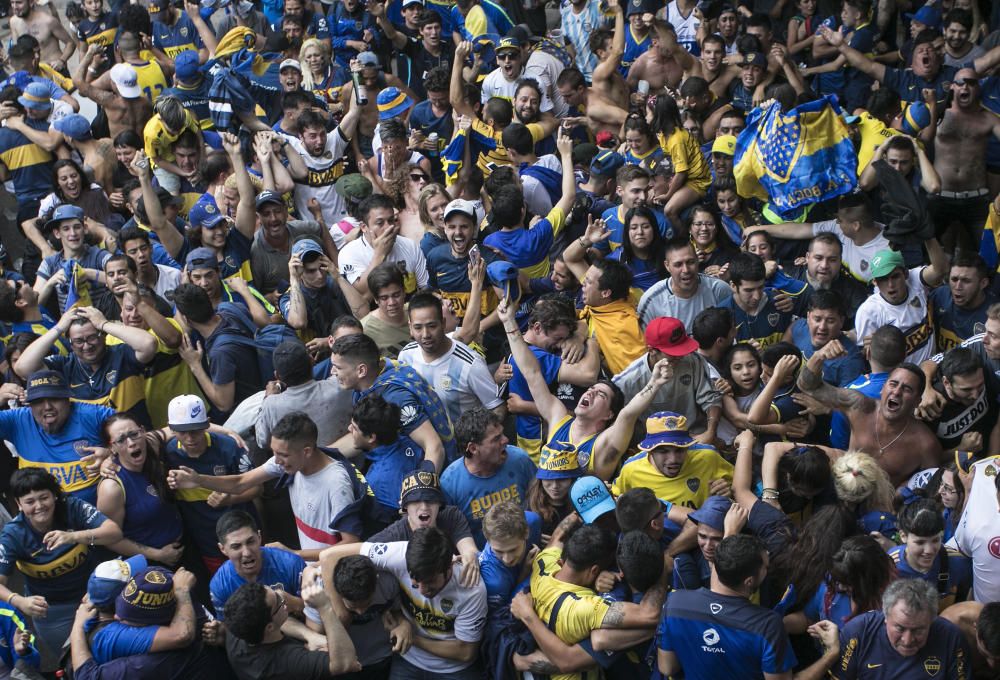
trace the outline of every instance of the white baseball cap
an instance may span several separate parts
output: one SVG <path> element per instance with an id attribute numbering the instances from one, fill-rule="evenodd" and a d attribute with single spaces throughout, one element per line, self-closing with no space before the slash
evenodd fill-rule
<path id="1" fill-rule="evenodd" d="M 461 213 L 471 218 L 475 223 L 476 214 L 475 205 L 470 201 L 462 199 L 455 199 L 447 204 L 444 214 L 443 219 L 447 220 L 449 216 L 455 213 Z"/>
<path id="2" fill-rule="evenodd" d="M 284 60 L 280 63 L 279 72 L 284 70 L 286 68 L 293 68 L 297 70 L 302 74 L 302 68 L 300 62 L 295 59 L 288 58 Z"/>
<path id="3" fill-rule="evenodd" d="M 172 430 L 182 432 L 206 429 L 209 425 L 208 414 L 203 400 L 199 396 L 189 394 L 176 396 L 168 404 L 168 425 Z"/>
<path id="4" fill-rule="evenodd" d="M 125 63 L 118 63 L 110 69 L 110 78 L 117 88 L 121 96 L 128 99 L 133 99 L 138 98 L 143 95 L 138 84 L 138 79 L 136 70 L 132 65 Z"/>

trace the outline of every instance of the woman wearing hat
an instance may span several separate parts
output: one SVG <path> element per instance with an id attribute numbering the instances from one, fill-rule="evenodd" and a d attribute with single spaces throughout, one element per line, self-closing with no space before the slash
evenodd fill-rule
<path id="1" fill-rule="evenodd" d="M 536 477 L 528 489 L 527 496 L 528 509 L 542 517 L 542 542 L 546 544 L 557 525 L 568 515 L 575 511 L 569 497 L 570 488 L 575 480 L 583 475 L 576 451 L 570 446 L 552 447 L 546 445 L 542 450 Z"/>

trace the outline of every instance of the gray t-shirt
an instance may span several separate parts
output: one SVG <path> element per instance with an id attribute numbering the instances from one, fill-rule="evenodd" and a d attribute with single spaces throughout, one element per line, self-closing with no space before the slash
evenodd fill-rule
<path id="1" fill-rule="evenodd" d="M 311 236 L 322 246 L 322 228 L 317 222 L 310 220 L 289 220 L 286 226 L 289 232 L 288 251 L 274 249 L 265 241 L 263 229 L 258 230 L 252 243 L 251 250 L 251 269 L 254 280 L 254 286 L 263 294 L 267 295 L 278 289 L 280 281 L 287 284 L 289 277 L 288 264 L 291 244 L 303 236 Z"/>
<path id="2" fill-rule="evenodd" d="M 657 391 L 651 404 L 639 418 L 639 423 L 654 412 L 670 411 L 687 416 L 690 430 L 696 433 L 703 432 L 706 425 L 705 412 L 713 406 L 721 405 L 721 394 L 715 389 L 714 384 L 709 377 L 707 361 L 695 352 L 677 360 L 673 365 L 673 377 Z M 652 373 L 648 363 L 648 355 L 644 354 L 635 360 L 620 373 L 613 378 L 613 382 L 622 390 L 627 404 L 649 383 Z"/>
<path id="3" fill-rule="evenodd" d="M 284 392 L 268 396 L 263 400 L 260 413 L 255 428 L 257 444 L 263 448 L 269 448 L 270 434 L 273 428 L 283 416 L 293 411 L 303 411 L 316 423 L 318 430 L 317 442 L 321 446 L 325 446 L 337 440 L 347 432 L 352 409 L 352 390 L 342 390 L 335 376 L 321 381 L 311 380 L 302 385 L 288 387 Z"/>
<path id="4" fill-rule="evenodd" d="M 731 297 L 731 289 L 728 284 L 717 278 L 699 274 L 699 285 L 693 296 L 687 299 L 677 297 L 673 292 L 670 279 L 658 282 L 648 289 L 642 296 L 637 307 L 637 313 L 644 328 L 653 319 L 660 317 L 672 317 L 680 319 L 689 333 L 694 319 L 703 309 L 718 306 Z"/>

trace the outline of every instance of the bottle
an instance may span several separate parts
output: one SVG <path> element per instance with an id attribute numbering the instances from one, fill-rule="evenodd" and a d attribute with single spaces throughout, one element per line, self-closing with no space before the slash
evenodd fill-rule
<path id="1" fill-rule="evenodd" d="M 367 105 L 369 101 L 366 88 L 365 86 L 361 84 L 359 71 L 352 71 L 351 78 L 352 76 L 353 88 L 356 101 L 359 105 L 363 106 Z"/>
<path id="2" fill-rule="evenodd" d="M 438 142 L 439 136 L 435 131 L 429 134 L 427 139 L 433 144 L 433 148 L 428 154 L 434 157 L 438 156 L 439 152 Z"/>

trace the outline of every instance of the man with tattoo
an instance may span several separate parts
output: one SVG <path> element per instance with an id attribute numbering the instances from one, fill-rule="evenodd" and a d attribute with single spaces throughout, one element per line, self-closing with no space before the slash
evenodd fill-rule
<path id="1" fill-rule="evenodd" d="M 914 412 L 924 391 L 925 376 L 914 364 L 904 363 L 891 372 L 882 390 L 880 400 L 870 398 L 857 391 L 832 386 L 822 381 L 823 362 L 844 356 L 846 352 L 840 342 L 835 340 L 830 342 L 812 355 L 801 370 L 798 380 L 799 388 L 825 405 L 841 413 L 848 419 L 851 429 L 850 448 L 870 453 L 889 476 L 894 486 L 905 483 L 913 473 L 919 470 L 938 466 L 942 459 L 942 450 L 937 438 L 927 425 L 915 417 Z"/>

